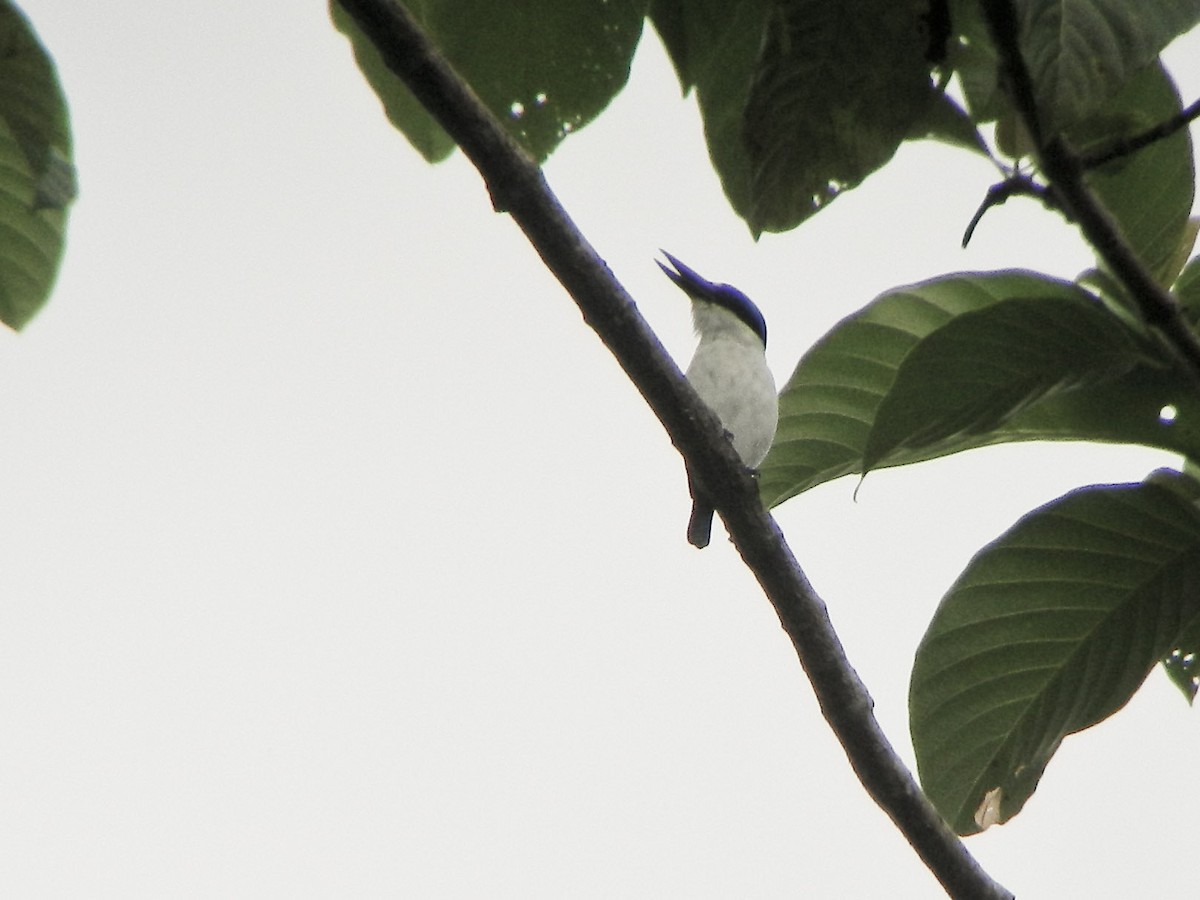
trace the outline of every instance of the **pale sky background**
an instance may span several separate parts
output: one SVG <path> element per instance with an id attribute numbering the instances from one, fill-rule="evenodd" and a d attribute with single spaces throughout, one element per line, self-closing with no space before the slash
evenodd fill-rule
<path id="1" fill-rule="evenodd" d="M 683 538 L 689 505 L 680 459 L 634 389 L 508 219 L 492 213 L 480 179 L 461 157 L 432 169 L 390 128 L 320 2 L 26 0 L 23 5 L 58 61 L 73 115 L 81 189 L 53 301 L 21 335 L 0 334 L 0 895 L 11 897 L 234 897 L 935 898 L 941 890 L 851 774 L 769 606 L 717 526 L 712 548 L 698 553 Z M 781 384 L 804 349 L 837 320 L 889 287 L 960 269 L 1026 266 L 1071 278 L 1090 258 L 1059 219 L 1020 199 L 988 214 L 967 252 L 958 239 L 995 172 L 962 152 L 921 144 L 799 231 L 754 243 L 726 206 L 706 157 L 693 101 L 682 102 L 656 37 L 646 34 L 627 90 L 548 164 L 549 181 L 680 361 L 692 347 L 687 304 L 652 262 L 659 247 L 756 298 L 771 324 L 771 361 Z M 848 478 L 787 503 L 777 514 L 875 698 L 881 722 L 910 763 L 905 704 L 913 651 L 941 595 L 975 551 L 1031 508 L 1081 484 L 1137 480 L 1170 457 L 1131 448 L 1035 445 L 987 450 L 868 478 L 857 497 Z M 992 875 L 1024 899 L 1179 895 L 1196 882 L 1194 765 L 1200 721 L 1159 671 L 1124 712 L 1065 743 L 1022 816 L 967 843 Z M 1186 99 L 1200 95 L 1200 43 L 1192 37 L 1169 53 Z"/>

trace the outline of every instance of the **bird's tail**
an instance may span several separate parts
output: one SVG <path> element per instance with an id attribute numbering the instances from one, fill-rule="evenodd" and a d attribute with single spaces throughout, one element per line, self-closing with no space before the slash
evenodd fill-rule
<path id="1" fill-rule="evenodd" d="M 697 548 L 706 548 L 710 541 L 714 507 L 703 498 L 697 497 L 693 501 L 693 506 L 687 529 L 688 542 Z"/>
<path id="2" fill-rule="evenodd" d="M 697 481 L 688 469 L 687 473 L 689 492 L 693 500 L 693 506 L 687 529 L 687 536 L 689 543 L 700 549 L 707 547 L 710 541 L 714 507 L 704 494 Z"/>

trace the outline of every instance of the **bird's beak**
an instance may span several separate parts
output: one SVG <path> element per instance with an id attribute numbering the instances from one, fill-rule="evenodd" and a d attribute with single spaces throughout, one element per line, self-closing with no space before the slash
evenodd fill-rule
<path id="1" fill-rule="evenodd" d="M 662 249 L 663 254 L 674 267 L 674 270 L 660 261 L 658 265 L 671 280 L 690 297 L 703 300 L 715 287 L 712 283 L 702 277 L 692 269 L 671 254 Z"/>

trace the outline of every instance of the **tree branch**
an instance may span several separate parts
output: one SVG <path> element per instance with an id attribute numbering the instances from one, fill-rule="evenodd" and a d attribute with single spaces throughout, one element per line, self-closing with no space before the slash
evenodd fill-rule
<path id="1" fill-rule="evenodd" d="M 624 291 L 557 202 L 538 167 L 519 148 L 441 56 L 398 0 L 338 0 L 379 50 L 388 67 L 400 77 L 482 173 L 497 209 L 509 212 L 645 398 L 684 457 L 703 482 L 714 486 L 713 499 L 739 551 L 773 604 L 811 682 L 823 712 L 868 792 L 890 817 L 951 896 L 976 900 L 1012 898 L 1010 893 L 990 879 L 926 799 L 877 724 L 868 692 L 850 665 L 823 604 L 794 559 L 773 518 L 763 508 L 756 487 L 716 419 L 691 388 Z"/>
<path id="2" fill-rule="evenodd" d="M 1083 234 L 1115 276 L 1129 291 L 1147 322 L 1162 334 L 1194 381 L 1200 384 L 1200 340 L 1187 323 L 1178 304 L 1145 267 L 1123 236 L 1117 223 L 1085 182 L 1085 162 L 1062 136 L 1043 134 L 1030 75 L 1020 48 L 1018 15 L 1013 0 L 984 0 L 982 6 L 992 40 L 997 49 L 1013 103 L 1037 149 L 1039 167 L 1067 215 L 1078 224 Z"/>
<path id="3" fill-rule="evenodd" d="M 1122 157 L 1131 155 L 1151 144 L 1169 137 L 1187 126 L 1200 115 L 1200 100 L 1196 100 L 1177 114 L 1133 136 L 1119 140 L 1101 150 L 1084 155 L 1080 162 L 1085 170 L 1090 170 Z"/>

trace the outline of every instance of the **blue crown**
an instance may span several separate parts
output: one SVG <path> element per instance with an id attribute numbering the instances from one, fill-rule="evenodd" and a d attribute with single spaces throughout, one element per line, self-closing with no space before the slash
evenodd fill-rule
<path id="1" fill-rule="evenodd" d="M 712 303 L 730 311 L 757 334 L 765 347 L 767 338 L 765 318 L 755 304 L 743 293 L 730 285 L 710 282 L 663 249 L 662 252 L 674 267 L 674 271 L 662 262 L 657 263 L 668 277 L 691 298 Z"/>

